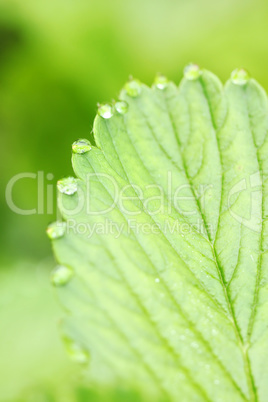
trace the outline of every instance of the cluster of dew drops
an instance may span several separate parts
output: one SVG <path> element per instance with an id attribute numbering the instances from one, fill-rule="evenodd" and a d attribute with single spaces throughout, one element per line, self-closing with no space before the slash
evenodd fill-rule
<path id="1" fill-rule="evenodd" d="M 127 102 L 123 100 L 120 100 L 111 104 L 104 104 L 98 105 L 98 115 L 104 119 L 109 119 L 116 113 L 123 115 L 127 113 L 129 107 Z M 67 283 L 72 278 L 73 274 L 72 270 L 68 267 L 58 266 L 53 272 L 51 277 L 52 283 L 56 286 L 61 286 Z M 69 196 L 74 195 L 78 189 L 78 183 L 76 178 L 72 177 L 67 177 L 58 181 L 57 186 L 59 192 Z M 66 229 L 66 222 L 54 222 L 47 227 L 47 234 L 50 239 L 54 240 L 64 236 Z M 124 90 L 129 97 L 136 98 L 141 94 L 143 84 L 139 80 L 131 78 L 125 85 Z M 203 74 L 203 70 L 196 64 L 191 63 L 184 68 L 184 78 L 189 81 L 197 80 Z M 237 68 L 231 73 L 231 80 L 233 84 L 241 86 L 245 85 L 250 78 L 248 73 L 245 69 Z M 72 144 L 72 150 L 74 154 L 82 155 L 88 152 L 92 149 L 91 143 L 86 139 L 79 139 Z M 168 86 L 169 82 L 167 78 L 162 74 L 158 74 L 155 79 L 153 86 L 159 90 L 163 90 Z"/>
<path id="2" fill-rule="evenodd" d="M 120 100 L 111 104 L 104 104 L 98 105 L 98 115 L 104 119 L 109 119 L 116 113 L 123 115 L 127 113 L 129 105 L 125 100 Z M 72 177 L 67 177 L 58 181 L 57 186 L 59 192 L 68 196 L 74 195 L 78 189 L 78 182 L 76 178 Z M 52 272 L 52 283 L 56 286 L 61 286 L 68 282 L 71 278 L 73 274 L 68 267 L 59 266 Z M 56 221 L 49 225 L 47 229 L 47 234 L 50 239 L 54 240 L 64 236 L 66 229 L 66 223 Z M 143 84 L 139 80 L 131 78 L 125 85 L 124 90 L 129 97 L 136 98 L 141 94 Z M 241 86 L 245 85 L 248 81 L 250 77 L 247 71 L 241 68 L 236 68 L 231 74 L 231 80 L 233 84 Z M 197 80 L 203 73 L 203 71 L 197 64 L 191 63 L 184 68 L 184 78 L 189 81 Z M 92 149 L 91 143 L 86 139 L 79 139 L 72 144 L 72 150 L 74 154 L 82 155 L 88 152 Z M 153 86 L 159 90 L 163 90 L 168 86 L 169 82 L 167 78 L 162 74 L 158 74 L 155 79 Z"/>

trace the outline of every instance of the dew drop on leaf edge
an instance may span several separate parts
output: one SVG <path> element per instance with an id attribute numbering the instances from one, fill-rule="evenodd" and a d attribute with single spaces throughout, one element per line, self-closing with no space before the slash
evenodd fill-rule
<path id="1" fill-rule="evenodd" d="M 57 221 L 52 223 L 48 226 L 46 231 L 49 238 L 53 240 L 53 239 L 57 239 L 63 237 L 66 231 L 66 224 L 65 222 L 61 222 Z"/>
<path id="2" fill-rule="evenodd" d="M 77 179 L 76 179 L 73 177 L 68 177 L 63 179 L 62 179 L 57 182 L 57 187 L 60 192 L 67 195 L 71 195 L 77 192 Z"/>
<path id="3" fill-rule="evenodd" d="M 127 102 L 123 101 L 119 101 L 115 103 L 115 107 L 116 111 L 120 114 L 124 114 L 126 113 L 128 109 L 128 105 Z"/>
<path id="4" fill-rule="evenodd" d="M 102 104 L 98 106 L 98 115 L 105 119 L 108 119 L 112 117 L 113 115 L 113 113 L 112 106 L 108 104 Z"/>
<path id="5" fill-rule="evenodd" d="M 184 69 L 184 77 L 188 80 L 192 81 L 197 79 L 202 75 L 202 71 L 198 65 L 193 63 L 189 63 Z"/>
<path id="6" fill-rule="evenodd" d="M 155 79 L 154 84 L 155 87 L 161 90 L 164 90 L 167 86 L 169 81 L 168 81 L 167 77 L 161 74 L 158 74 Z"/>
<path id="7" fill-rule="evenodd" d="M 71 359 L 72 360 L 78 363 L 83 365 L 88 364 L 90 357 L 89 352 L 81 345 L 77 342 L 68 337 L 64 337 L 63 339 L 67 353 Z"/>
<path id="8" fill-rule="evenodd" d="M 87 139 L 80 139 L 76 141 L 72 144 L 72 151 L 77 154 L 82 154 L 90 151 L 92 147 L 90 143 Z"/>
<path id="9" fill-rule="evenodd" d="M 74 274 L 73 270 L 69 267 L 63 265 L 59 265 L 55 267 L 51 273 L 51 278 L 50 276 L 51 282 L 52 284 L 57 287 L 63 286 L 67 284 L 70 281 Z"/>
<path id="10" fill-rule="evenodd" d="M 129 95 L 131 97 L 136 97 L 141 93 L 142 85 L 140 81 L 135 79 L 133 79 L 126 83 L 124 88 L 128 96 Z"/>
<path id="11" fill-rule="evenodd" d="M 245 69 L 241 68 L 236 68 L 231 74 L 231 80 L 233 84 L 242 86 L 246 84 L 250 78 L 249 74 Z"/>

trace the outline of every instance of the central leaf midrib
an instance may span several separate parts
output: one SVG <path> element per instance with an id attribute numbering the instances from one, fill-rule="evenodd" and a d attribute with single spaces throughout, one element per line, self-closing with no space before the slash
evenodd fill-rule
<path id="1" fill-rule="evenodd" d="M 227 303 L 232 317 L 234 326 L 238 339 L 238 343 L 241 350 L 244 361 L 245 368 L 245 372 L 247 380 L 250 395 L 253 401 L 258 401 L 257 395 L 256 388 L 253 376 L 251 370 L 249 359 L 245 345 L 235 316 L 234 310 L 229 292 L 229 289 L 225 282 L 223 270 L 220 264 L 219 260 L 215 246 L 217 236 L 219 228 L 219 223 L 218 225 L 214 243 L 211 245 L 215 259 L 216 266 L 219 273 L 226 298 Z M 223 172 L 223 163 L 222 156 L 220 150 L 220 146 L 217 133 L 218 131 L 213 119 L 211 108 L 208 95 L 204 85 L 202 79 L 200 79 L 200 83 L 203 90 L 203 93 L 207 103 L 211 118 L 211 121 L 214 128 L 215 137 L 217 145 L 219 158 L 220 159 L 221 169 Z M 221 191 L 221 198 L 220 207 L 221 209 L 222 201 L 223 183 L 222 182 Z M 226 119 L 223 124 L 220 128 L 221 130 L 225 125 Z"/>
<path id="2" fill-rule="evenodd" d="M 237 323 L 233 307 L 231 301 L 228 289 L 225 283 L 223 271 L 220 265 L 216 250 L 214 244 L 212 244 L 210 235 L 207 229 L 207 225 L 205 217 L 203 213 L 198 199 L 195 194 L 193 190 L 193 185 L 190 177 L 188 173 L 184 157 L 181 151 L 178 133 L 175 125 L 172 118 L 171 114 L 165 94 L 164 96 L 167 112 L 170 119 L 170 123 L 175 137 L 178 143 L 178 148 L 181 154 L 185 174 L 186 180 L 187 178 L 189 184 L 199 212 L 205 228 L 207 237 L 214 257 L 214 261 L 224 293 L 227 304 L 231 317 L 231 321 L 235 330 L 236 335 L 238 340 L 238 344 L 240 348 L 243 357 L 245 368 L 245 373 L 247 380 L 250 394 L 254 397 L 254 402 L 256 399 L 256 392 L 253 377 L 252 378 L 248 357 L 245 351 L 243 340 Z M 222 169 L 222 159 L 218 142 L 217 133 L 216 135 L 217 130 L 213 121 L 211 113 L 211 106 L 210 108 L 208 97 L 204 90 L 204 86 L 200 80 L 206 102 L 210 113 L 211 121 L 214 131 L 218 148 L 219 156 Z M 217 236 L 217 232 L 215 238 L 215 240 Z M 223 125 L 221 128 L 225 126 Z M 221 193 L 222 195 L 222 188 Z"/>

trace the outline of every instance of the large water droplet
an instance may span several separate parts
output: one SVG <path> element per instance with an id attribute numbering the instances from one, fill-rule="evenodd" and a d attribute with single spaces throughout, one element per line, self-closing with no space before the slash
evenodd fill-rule
<path id="1" fill-rule="evenodd" d="M 102 118 L 107 119 L 111 118 L 113 115 L 113 113 L 112 106 L 108 104 L 98 105 L 98 113 Z"/>
<path id="2" fill-rule="evenodd" d="M 163 76 L 165 75 L 159 74 L 158 74 L 155 79 L 154 84 L 158 89 L 162 90 L 166 88 L 168 84 L 169 81 L 168 81 L 167 77 Z"/>
<path id="3" fill-rule="evenodd" d="M 141 93 L 142 85 L 140 81 L 135 79 L 133 79 L 131 80 L 125 84 L 125 87 L 124 87 L 127 93 L 130 97 L 136 97 Z"/>
<path id="4" fill-rule="evenodd" d="M 52 271 L 51 276 L 51 281 L 54 286 L 62 286 L 68 283 L 72 277 L 74 273 L 72 269 L 66 266 L 60 265 L 59 265 Z"/>
<path id="5" fill-rule="evenodd" d="M 115 108 L 117 112 L 121 114 L 125 114 L 126 113 L 128 109 L 128 105 L 127 102 L 123 101 L 119 101 L 115 103 Z"/>
<path id="6" fill-rule="evenodd" d="M 72 360 L 83 365 L 88 364 L 90 356 L 89 357 L 89 352 L 81 345 L 73 340 L 67 337 L 64 337 L 64 341 L 67 352 Z"/>
<path id="7" fill-rule="evenodd" d="M 238 68 L 231 73 L 231 78 L 232 82 L 236 85 L 240 85 L 241 86 L 245 85 L 248 81 L 250 77 L 248 72 L 244 69 Z"/>
<path id="8" fill-rule="evenodd" d="M 74 153 L 81 154 L 85 153 L 91 150 L 92 148 L 91 144 L 90 143 L 87 139 L 80 139 L 76 141 L 72 144 L 72 150 Z"/>
<path id="9" fill-rule="evenodd" d="M 58 221 L 51 223 L 48 227 L 46 231 L 49 238 L 52 239 L 57 239 L 63 237 L 66 231 L 66 224 L 65 222 L 61 222 Z"/>
<path id="10" fill-rule="evenodd" d="M 77 179 L 76 179 L 72 177 L 68 177 L 58 181 L 57 183 L 57 187 L 60 192 L 67 195 L 71 195 L 77 192 Z"/>
<path id="11" fill-rule="evenodd" d="M 198 65 L 193 63 L 189 63 L 184 69 L 184 77 L 188 80 L 195 80 L 199 78 L 202 73 L 202 71 Z"/>

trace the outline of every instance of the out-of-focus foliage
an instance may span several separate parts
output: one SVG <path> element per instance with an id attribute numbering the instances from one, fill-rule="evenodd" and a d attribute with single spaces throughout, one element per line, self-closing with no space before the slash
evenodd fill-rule
<path id="1" fill-rule="evenodd" d="M 146 402 L 136 391 L 130 390 L 125 390 L 118 388 L 105 389 L 95 388 L 89 388 L 84 386 L 80 386 L 76 384 L 69 384 L 69 386 L 64 388 L 64 386 L 55 388 L 45 389 L 40 388 L 31 390 L 13 401 L 11 402 L 126 402 L 124 401 L 133 402 Z M 165 402 L 160 400 L 158 402 Z"/>
<path id="2" fill-rule="evenodd" d="M 0 273 L 0 391 L 0 400 L 7 401 L 11 400 L 25 389 L 36 387 L 53 387 L 64 382 L 66 377 L 74 376 L 76 371 L 66 358 L 64 351 L 57 333 L 57 323 L 59 315 L 59 309 L 49 285 L 47 269 L 52 267 L 52 261 L 45 261 L 36 265 L 30 262 L 18 263 L 13 267 L 7 266 Z"/>
<path id="3" fill-rule="evenodd" d="M 52 289 L 49 284 L 48 277 L 48 269 L 51 269 L 53 263 L 50 259 L 35 265 L 31 262 L 19 263 L 12 267 L 7 265 L 4 270 L 0 271 L 0 402 L 110 402 L 114 401 L 119 402 L 127 400 L 131 402 L 143 401 L 135 391 L 119 389 L 100 389 L 95 386 L 91 389 L 83 385 L 83 377 L 78 366 L 70 362 L 65 353 L 58 331 L 59 306 L 52 294 Z"/>

